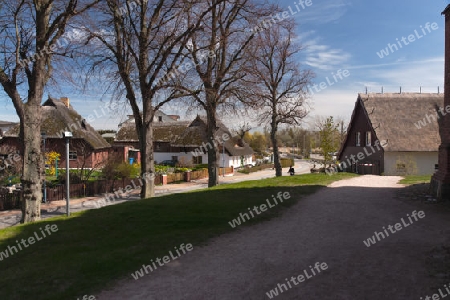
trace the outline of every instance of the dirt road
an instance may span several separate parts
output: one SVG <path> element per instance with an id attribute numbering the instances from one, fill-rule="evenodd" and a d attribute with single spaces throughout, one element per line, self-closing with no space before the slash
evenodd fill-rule
<path id="1" fill-rule="evenodd" d="M 398 200 L 396 195 L 402 186 L 397 184 L 399 177 L 364 176 L 337 182 L 313 195 L 305 198 L 285 212 L 281 217 L 216 238 L 206 247 L 196 247 L 185 255 L 137 280 L 130 276 L 117 284 L 113 289 L 95 296 L 99 299 L 244 299 L 364 299 L 370 300 L 389 299 L 420 299 L 437 292 L 441 284 L 435 277 L 430 276 L 430 251 L 435 247 L 447 242 L 450 229 L 450 218 L 431 205 Z M 389 231 L 368 248 L 364 242 L 373 236 L 375 231 L 381 232 L 399 222 L 402 229 Z M 412 213 L 424 210 L 424 218 L 412 217 Z M 144 263 L 149 265 L 152 256 Z M 275 287 L 279 295 L 275 296 Z"/>

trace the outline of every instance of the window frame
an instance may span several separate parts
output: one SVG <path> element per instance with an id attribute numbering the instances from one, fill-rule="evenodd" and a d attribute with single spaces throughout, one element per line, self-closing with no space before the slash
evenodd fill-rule
<path id="1" fill-rule="evenodd" d="M 202 156 L 193 156 L 193 164 L 202 164 Z"/>
<path id="2" fill-rule="evenodd" d="M 366 141 L 365 145 L 367 146 L 371 146 L 372 145 L 371 141 L 372 135 L 371 136 L 371 131 L 366 131 Z"/>
<path id="3" fill-rule="evenodd" d="M 78 158 L 77 151 L 69 151 L 69 160 L 77 160 Z"/>

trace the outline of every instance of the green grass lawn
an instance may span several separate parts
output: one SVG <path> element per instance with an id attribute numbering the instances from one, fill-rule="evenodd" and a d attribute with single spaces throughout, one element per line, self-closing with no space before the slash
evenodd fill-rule
<path id="1" fill-rule="evenodd" d="M 265 203 L 266 199 L 279 192 L 290 192 L 291 198 L 265 212 L 241 226 L 245 226 L 269 219 L 280 214 L 286 208 L 296 203 L 303 197 L 334 181 L 354 177 L 354 174 L 340 173 L 336 175 L 314 174 L 290 176 L 222 185 L 210 189 L 124 203 L 99 209 L 75 213 L 68 218 L 58 217 L 31 224 L 15 226 L 0 231 L 0 252 L 5 251 L 8 246 L 16 246 L 16 240 L 27 239 L 40 231 L 46 225 L 57 224 L 58 231 L 15 254 L 0 261 L 0 299 L 75 299 L 84 295 L 93 295 L 124 277 L 132 280 L 131 273 L 141 268 L 143 264 L 150 264 L 150 260 L 167 255 L 168 251 L 181 244 L 191 243 L 195 248 L 207 244 L 210 238 L 235 230 L 227 223 L 242 213 L 248 212 L 247 208 Z"/>
<path id="2" fill-rule="evenodd" d="M 426 183 L 430 183 L 431 177 L 433 175 L 408 175 L 398 182 L 401 184 L 409 184 L 407 185 Z"/>

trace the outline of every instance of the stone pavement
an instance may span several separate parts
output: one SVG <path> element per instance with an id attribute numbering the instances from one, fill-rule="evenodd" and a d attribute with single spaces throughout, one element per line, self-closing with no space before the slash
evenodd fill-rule
<path id="1" fill-rule="evenodd" d="M 70 212 L 77 212 L 90 209 L 95 209 L 107 206 L 140 199 L 139 197 L 140 189 L 136 189 L 131 192 L 127 198 L 116 198 L 112 201 L 105 200 L 105 196 L 90 197 L 70 199 Z M 155 197 L 169 194 L 186 192 L 188 191 L 207 188 L 208 178 L 196 180 L 190 182 L 175 184 L 171 184 L 155 187 Z M 248 174 L 236 173 L 232 175 L 221 176 L 219 179 L 219 184 L 233 183 L 242 181 L 255 180 L 274 177 L 276 173 L 270 169 Z M 66 200 L 59 200 L 41 204 L 41 219 L 63 215 L 66 215 Z M 16 210 L 0 211 L 0 229 L 12 226 L 20 223 L 21 215 L 21 211 L 17 208 Z M 309 173 L 309 166 L 306 162 L 296 165 L 296 174 Z M 288 176 L 286 167 L 283 171 L 283 176 Z"/>

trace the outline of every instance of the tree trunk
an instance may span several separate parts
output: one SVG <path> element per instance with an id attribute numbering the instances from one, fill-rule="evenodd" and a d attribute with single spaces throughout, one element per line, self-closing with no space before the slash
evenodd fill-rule
<path id="1" fill-rule="evenodd" d="M 21 223 L 25 223 L 40 220 L 40 207 L 42 199 L 42 192 L 41 188 L 42 182 L 42 177 L 44 170 L 43 158 L 41 154 L 41 138 L 40 134 L 41 130 L 41 107 L 38 101 L 34 101 L 34 99 L 29 99 L 28 103 L 24 105 L 24 114 L 21 123 L 21 130 L 20 137 L 22 144 L 23 167 L 21 180 L 23 188 L 22 201 L 22 216 Z"/>
<path id="2" fill-rule="evenodd" d="M 208 153 L 208 177 L 209 175 L 208 183 L 208 187 L 212 187 L 218 185 L 218 160 L 219 156 L 218 151 L 219 150 L 216 144 L 214 139 L 217 128 L 216 111 L 215 107 L 208 107 L 207 114 L 207 130 L 206 135 L 207 133 Z"/>
<path id="3" fill-rule="evenodd" d="M 154 173 L 155 175 L 154 168 L 153 143 L 153 128 L 152 117 L 147 114 L 144 108 L 143 119 L 143 124 L 137 124 L 140 122 L 136 122 L 136 125 L 140 134 L 140 141 L 141 163 L 141 176 L 143 184 L 140 195 L 141 199 L 149 198 L 154 197 Z"/>
<path id="4" fill-rule="evenodd" d="M 277 177 L 282 176 L 282 167 L 280 161 L 279 151 L 276 137 L 277 129 L 277 125 L 275 121 L 272 121 L 271 125 L 270 138 L 272 143 L 273 149 L 274 161 L 274 165 Z"/>

